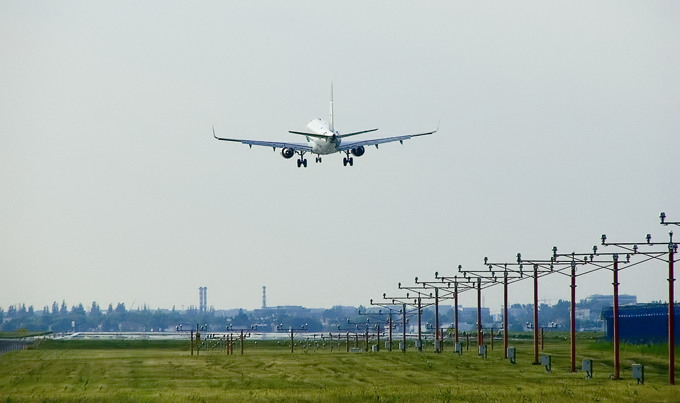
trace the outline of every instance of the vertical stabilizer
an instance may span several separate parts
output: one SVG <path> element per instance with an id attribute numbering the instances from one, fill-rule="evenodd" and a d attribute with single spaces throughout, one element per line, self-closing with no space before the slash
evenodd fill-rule
<path id="1" fill-rule="evenodd" d="M 330 101 L 329 120 L 329 127 L 332 133 L 335 133 L 333 119 L 333 84 L 331 84 L 331 94 Z"/>

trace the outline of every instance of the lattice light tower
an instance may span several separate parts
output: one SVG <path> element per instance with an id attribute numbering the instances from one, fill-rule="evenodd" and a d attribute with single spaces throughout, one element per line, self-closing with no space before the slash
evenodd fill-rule
<path id="1" fill-rule="evenodd" d="M 207 287 L 199 287 L 199 312 L 203 313 L 207 312 Z"/>

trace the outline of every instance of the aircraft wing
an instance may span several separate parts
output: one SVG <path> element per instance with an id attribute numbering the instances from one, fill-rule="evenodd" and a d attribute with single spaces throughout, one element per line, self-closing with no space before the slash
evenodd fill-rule
<path id="1" fill-rule="evenodd" d="M 308 144 L 300 143 L 274 142 L 253 140 L 237 139 L 217 137 L 215 133 L 213 127 L 213 134 L 215 138 L 219 140 L 224 141 L 236 142 L 248 145 L 251 147 L 255 145 L 255 146 L 259 146 L 272 147 L 275 151 L 277 147 L 278 148 L 288 148 L 292 149 L 296 151 L 311 152 L 312 148 Z"/>
<path id="2" fill-rule="evenodd" d="M 339 148 L 339 151 L 345 151 L 361 146 L 368 146 L 375 145 L 377 149 L 379 144 L 394 142 L 398 141 L 403 144 L 403 141 L 410 139 L 414 137 L 423 136 L 432 134 L 438 131 L 438 129 L 433 131 L 422 133 L 391 137 L 375 139 L 371 139 L 362 141 L 348 142 L 342 142 Z"/>

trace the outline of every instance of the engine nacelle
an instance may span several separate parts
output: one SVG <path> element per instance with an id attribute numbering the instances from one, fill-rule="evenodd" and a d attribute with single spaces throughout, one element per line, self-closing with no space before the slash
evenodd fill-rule
<path id="1" fill-rule="evenodd" d="M 285 159 L 289 159 L 293 157 L 295 155 L 295 151 L 291 148 L 283 148 L 282 147 L 281 154 Z"/>
<path id="2" fill-rule="evenodd" d="M 352 155 L 359 157 L 363 155 L 365 153 L 365 149 L 363 146 L 359 146 L 350 150 Z"/>

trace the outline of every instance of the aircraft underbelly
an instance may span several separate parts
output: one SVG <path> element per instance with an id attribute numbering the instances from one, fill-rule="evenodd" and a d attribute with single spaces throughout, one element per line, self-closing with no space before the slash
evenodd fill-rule
<path id="1" fill-rule="evenodd" d="M 323 139 L 319 139 L 313 142 L 312 151 L 313 153 L 325 155 L 326 154 L 330 154 L 338 152 L 338 143 L 332 142 Z"/>

